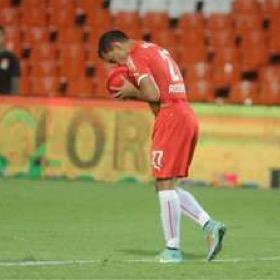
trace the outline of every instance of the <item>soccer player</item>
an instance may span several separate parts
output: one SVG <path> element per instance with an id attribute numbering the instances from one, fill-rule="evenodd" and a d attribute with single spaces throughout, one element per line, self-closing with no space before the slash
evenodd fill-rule
<path id="1" fill-rule="evenodd" d="M 160 208 L 160 212 L 166 248 L 158 257 L 159 262 L 166 262 L 177 263 L 183 260 L 182 254 L 180 250 L 180 222 L 181 214 L 185 215 L 201 226 L 206 235 L 208 243 L 208 251 L 207 260 L 211 260 L 218 254 L 222 247 L 222 242 L 226 229 L 223 224 L 212 219 L 209 215 L 189 192 L 179 187 L 180 179 L 188 176 L 188 172 L 193 156 L 198 137 L 198 123 L 194 113 L 187 102 L 186 93 L 183 79 L 178 66 L 170 55 L 168 51 L 155 44 L 133 40 L 120 30 L 113 30 L 105 33 L 99 38 L 98 54 L 105 62 L 126 65 L 137 86 L 125 79 L 123 86 L 115 89 L 114 97 L 120 99 L 136 99 L 148 102 L 151 106 L 155 115 L 155 122 L 152 137 L 152 145 L 151 158 L 153 170 L 153 174 L 156 179 L 155 187 L 158 193 Z"/>

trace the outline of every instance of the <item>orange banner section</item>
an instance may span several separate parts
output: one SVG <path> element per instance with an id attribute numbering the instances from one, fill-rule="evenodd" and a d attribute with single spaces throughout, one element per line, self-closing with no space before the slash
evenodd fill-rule
<path id="1" fill-rule="evenodd" d="M 0 97 L 0 174 L 13 175 L 28 174 L 32 176 L 44 176 L 76 178 L 81 177 L 91 177 L 99 180 L 114 181 L 126 177 L 133 177 L 142 180 L 150 180 L 150 169 L 149 156 L 150 136 L 153 124 L 153 117 L 147 105 L 137 102 L 96 101 L 67 99 L 55 99 L 7 97 Z M 268 186 L 270 169 L 280 167 L 280 119 L 276 113 L 270 115 L 252 114 L 254 107 L 248 108 L 248 113 L 242 106 L 242 114 L 238 115 L 238 107 L 229 109 L 228 115 L 226 107 L 218 107 L 213 110 L 213 106 L 194 105 L 200 121 L 201 134 L 199 143 L 191 170 L 191 178 L 200 179 L 210 182 L 216 182 L 225 174 L 233 174 L 240 182 L 249 181 Z"/>

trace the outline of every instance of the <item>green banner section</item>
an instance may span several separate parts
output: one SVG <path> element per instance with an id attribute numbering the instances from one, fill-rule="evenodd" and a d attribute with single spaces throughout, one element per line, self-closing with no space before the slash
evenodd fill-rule
<path id="1" fill-rule="evenodd" d="M 93 178 L 97 180 L 114 181 L 124 178 L 134 178 L 145 181 L 151 180 L 149 156 L 150 137 L 153 125 L 153 117 L 147 106 L 136 102 L 92 101 L 78 102 L 65 99 L 55 100 L 10 98 L 0 99 L 0 175 L 15 176 L 27 176 L 33 178 L 44 177 Z M 191 178 L 215 183 L 226 174 L 233 174 L 242 182 L 246 181 L 255 182 L 267 187 L 269 183 L 269 173 L 272 168 L 280 168 L 280 107 L 250 107 L 206 105 L 200 104 L 194 106 L 200 121 L 200 139 L 191 170 Z"/>

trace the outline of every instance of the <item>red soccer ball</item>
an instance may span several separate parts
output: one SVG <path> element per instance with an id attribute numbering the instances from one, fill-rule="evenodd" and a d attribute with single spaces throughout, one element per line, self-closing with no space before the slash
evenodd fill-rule
<path id="1" fill-rule="evenodd" d="M 124 79 L 130 80 L 129 79 L 129 71 L 127 67 L 125 66 L 119 66 L 112 68 L 112 69 L 109 73 L 109 75 L 107 79 L 107 89 L 111 95 L 116 93 L 117 92 L 113 89 L 115 88 L 119 88 L 123 85 Z"/>

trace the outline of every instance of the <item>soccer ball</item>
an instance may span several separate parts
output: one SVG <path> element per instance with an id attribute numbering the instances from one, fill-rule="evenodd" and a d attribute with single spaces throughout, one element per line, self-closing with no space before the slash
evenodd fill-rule
<path id="1" fill-rule="evenodd" d="M 124 79 L 130 80 L 129 79 L 129 71 L 127 67 L 125 66 L 119 66 L 112 68 L 112 69 L 109 73 L 107 80 L 107 84 L 106 85 L 108 92 L 112 95 L 117 92 L 112 88 L 119 88 L 123 85 Z"/>

